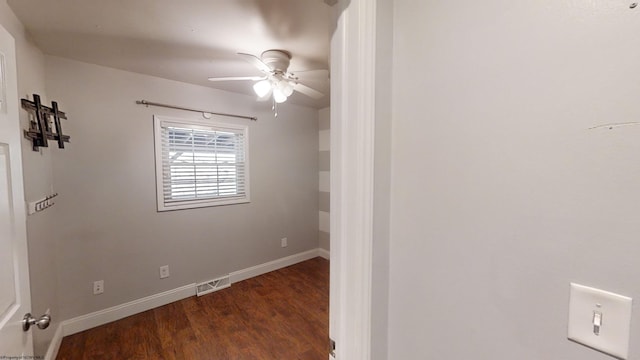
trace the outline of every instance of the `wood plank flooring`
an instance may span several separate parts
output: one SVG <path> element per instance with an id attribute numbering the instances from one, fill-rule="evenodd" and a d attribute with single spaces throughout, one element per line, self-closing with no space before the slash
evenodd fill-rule
<path id="1" fill-rule="evenodd" d="M 157 359 L 176 360 L 180 359 L 243 360 L 248 359 L 283 360 L 327 360 L 329 289 L 329 262 L 321 258 L 316 258 L 292 266 L 234 284 L 230 288 L 200 297 L 192 297 L 64 338 L 57 357 L 58 360 L 113 359 Z"/>

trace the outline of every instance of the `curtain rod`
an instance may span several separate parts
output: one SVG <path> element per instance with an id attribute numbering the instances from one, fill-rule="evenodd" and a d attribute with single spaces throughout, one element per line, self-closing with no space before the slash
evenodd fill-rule
<path id="1" fill-rule="evenodd" d="M 148 106 L 152 106 L 168 108 L 201 113 L 206 117 L 206 114 L 218 115 L 223 116 L 239 118 L 252 120 L 253 121 L 257 121 L 257 118 L 255 117 L 225 113 L 221 113 L 209 111 L 196 109 L 177 106 L 166 104 L 152 102 L 145 100 L 137 100 L 136 104 Z"/>

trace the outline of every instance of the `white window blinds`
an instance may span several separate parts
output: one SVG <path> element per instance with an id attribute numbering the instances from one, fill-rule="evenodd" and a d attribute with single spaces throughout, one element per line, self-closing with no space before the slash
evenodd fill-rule
<path id="1" fill-rule="evenodd" d="M 185 121 L 167 120 L 160 118 L 156 120 L 156 136 L 161 138 L 156 140 L 156 153 L 159 210 L 167 210 L 248 202 L 247 128 L 228 125 L 205 124 Z M 158 144 L 160 149 L 160 159 L 158 159 Z"/>

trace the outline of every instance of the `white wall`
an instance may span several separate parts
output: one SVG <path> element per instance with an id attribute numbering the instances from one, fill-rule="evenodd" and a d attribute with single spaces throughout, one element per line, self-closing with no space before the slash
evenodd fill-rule
<path id="1" fill-rule="evenodd" d="M 571 281 L 601 288 L 640 299 L 640 241 L 640 126 L 587 130 L 598 124 L 639 121 L 640 49 L 633 37 L 640 32 L 640 10 L 629 10 L 629 1 L 587 0 L 561 1 L 470 1 L 396 0 L 394 26 L 393 107 L 389 351 L 389 359 L 570 359 L 595 360 L 609 357 L 566 340 L 568 294 Z M 640 356 L 638 308 L 632 322 L 631 359 Z"/>
<path id="2" fill-rule="evenodd" d="M 374 186 L 374 197 L 372 263 L 372 268 L 371 341 L 372 347 L 371 356 L 372 360 L 381 360 L 394 359 L 395 357 L 388 357 L 389 274 L 390 224 L 390 216 L 391 166 L 392 90 L 388 84 L 392 84 L 393 34 L 393 0 L 376 0 L 376 78 L 375 111 Z"/>
<path id="3" fill-rule="evenodd" d="M 259 103 L 250 97 L 54 57 L 46 56 L 47 91 L 68 115 L 64 130 L 72 137 L 68 149 L 55 153 L 54 174 L 58 192 L 62 242 L 56 250 L 58 261 L 58 288 L 62 317 L 66 319 L 119 304 L 197 281 L 207 280 L 231 272 L 318 247 L 318 110 L 285 104 L 279 108 L 279 115 L 275 119 L 268 103 Z M 139 99 L 224 112 L 259 116 L 258 122 L 222 117 L 220 121 L 250 125 L 251 203 L 160 213 L 156 212 L 155 178 L 152 115 L 156 114 L 197 119 L 201 114 L 135 105 Z M 105 294 L 92 296 L 92 281 L 105 280 Z M 159 280 L 158 267 L 166 264 L 170 265 L 171 277 Z M 280 248 L 281 237 L 288 237 L 288 248 Z"/>
<path id="4" fill-rule="evenodd" d="M 44 355 L 60 320 L 57 301 L 55 271 L 56 265 L 54 256 L 57 240 L 57 234 L 55 230 L 55 220 L 56 206 L 41 212 L 27 217 L 27 231 L 29 252 L 32 312 L 35 316 L 39 316 L 50 310 L 52 317 L 52 324 L 47 330 L 33 331 L 35 355 Z M 44 55 L 34 44 L 17 18 L 4 0 L 0 0 L 0 24 L 11 33 L 15 40 L 16 46 L 18 81 L 18 92 L 20 97 L 32 99 L 34 93 L 41 95 L 43 103 L 48 104 L 49 100 L 45 92 Z M 34 201 L 43 198 L 51 193 L 53 182 L 51 155 L 56 149 L 43 149 L 37 152 L 33 152 L 31 144 L 28 140 L 23 139 L 22 148 L 25 197 L 26 201 Z M 28 112 L 20 110 L 21 127 L 27 130 L 29 122 Z"/>

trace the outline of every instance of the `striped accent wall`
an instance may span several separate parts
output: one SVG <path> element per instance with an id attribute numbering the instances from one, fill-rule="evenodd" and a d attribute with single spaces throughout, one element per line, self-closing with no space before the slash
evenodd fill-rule
<path id="1" fill-rule="evenodd" d="M 319 109 L 319 190 L 318 194 L 319 198 L 319 246 L 321 249 L 330 250 L 330 228 L 329 223 L 330 201 L 330 108 Z"/>

